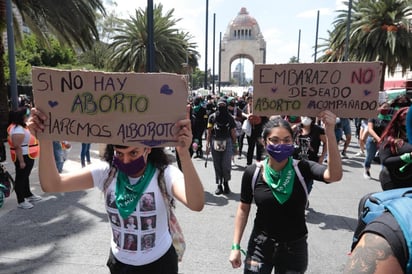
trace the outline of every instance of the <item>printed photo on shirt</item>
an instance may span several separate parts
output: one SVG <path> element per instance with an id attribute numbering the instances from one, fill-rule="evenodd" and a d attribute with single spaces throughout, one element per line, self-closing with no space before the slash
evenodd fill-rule
<path id="1" fill-rule="evenodd" d="M 144 193 L 141 198 L 140 201 L 140 210 L 143 212 L 152 211 L 156 209 L 155 201 L 153 192 L 148 192 L 150 193 Z"/>
<path id="2" fill-rule="evenodd" d="M 116 243 L 117 247 L 120 247 L 121 243 L 121 235 L 120 231 L 113 229 L 112 228 L 113 237 L 113 241 Z"/>
<path id="3" fill-rule="evenodd" d="M 147 217 L 141 217 L 142 230 L 151 230 L 156 228 L 156 217 L 154 216 L 149 216 Z"/>
<path id="4" fill-rule="evenodd" d="M 154 247 L 155 241 L 155 233 L 150 233 L 152 234 L 146 234 L 142 236 L 141 241 L 141 249 L 144 250 L 148 250 Z"/>
<path id="5" fill-rule="evenodd" d="M 130 230 L 134 230 L 138 229 L 137 217 L 135 216 L 130 215 L 128 218 L 124 219 L 124 225 L 126 229 Z"/>
<path id="6" fill-rule="evenodd" d="M 137 251 L 137 235 L 133 234 L 130 234 L 126 233 L 125 235 L 125 239 L 123 249 L 133 251 Z"/>
<path id="7" fill-rule="evenodd" d="M 118 214 L 113 213 L 109 213 L 110 222 L 115 225 L 119 227 L 121 226 L 120 222 L 120 218 L 119 218 Z"/>

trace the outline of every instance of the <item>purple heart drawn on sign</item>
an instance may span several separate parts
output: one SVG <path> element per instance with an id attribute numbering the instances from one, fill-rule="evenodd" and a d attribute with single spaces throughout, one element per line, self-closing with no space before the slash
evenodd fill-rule
<path id="1" fill-rule="evenodd" d="M 163 94 L 169 95 L 173 94 L 173 90 L 170 88 L 168 88 L 170 87 L 166 84 L 162 86 L 160 90 L 160 93 Z"/>
<path id="2" fill-rule="evenodd" d="M 364 95 L 367 96 L 372 93 L 372 92 L 368 90 L 364 90 Z"/>
<path id="3" fill-rule="evenodd" d="M 56 101 L 51 101 L 49 100 L 48 102 L 49 106 L 53 108 L 54 107 L 58 105 L 58 102 Z"/>
<path id="4" fill-rule="evenodd" d="M 277 90 L 277 87 L 272 87 L 271 90 L 274 94 Z"/>

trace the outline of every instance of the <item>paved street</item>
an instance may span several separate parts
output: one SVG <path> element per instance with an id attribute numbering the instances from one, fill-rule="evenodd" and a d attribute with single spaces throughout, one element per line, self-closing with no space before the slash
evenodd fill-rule
<path id="1" fill-rule="evenodd" d="M 47 274 L 52 273 L 73 274 L 86 273 L 109 273 L 105 265 L 108 256 L 110 232 L 104 208 L 104 198 L 98 190 L 92 190 L 60 194 L 44 194 L 39 187 L 37 164 L 31 175 L 31 185 L 34 192 L 42 196 L 43 200 L 36 203 L 34 208 L 29 210 L 18 209 L 14 193 L 9 197 L 0 211 L 0 274 L 23 273 Z M 309 265 L 307 273 L 342 273 L 351 242 L 352 232 L 356 225 L 358 200 L 366 193 L 381 190 L 378 180 L 379 164 L 373 163 L 371 171 L 374 180 L 363 179 L 363 158 L 353 156 L 359 151 L 354 136 L 352 144 L 347 154 L 350 158 L 343 160 L 344 175 L 341 182 L 328 185 L 316 181 L 310 196 L 310 207 L 307 213 L 307 222 L 309 230 Z M 246 158 L 236 159 L 233 168 L 231 185 L 232 195 L 214 196 L 215 185 L 213 165 L 210 159 L 206 169 L 204 159 L 193 159 L 205 187 L 206 206 L 201 213 L 191 212 L 178 203 L 177 214 L 183 229 L 187 243 L 187 249 L 178 273 L 191 274 L 212 274 L 243 273 L 240 269 L 233 269 L 228 261 L 232 239 L 234 219 L 239 198 L 241 176 L 246 163 Z M 69 170 L 80 168 L 80 144 L 75 143 L 64 169 Z M 245 248 L 253 221 L 254 209 L 250 217 L 241 246 Z M 3 163 L 14 176 L 14 168 L 8 156 L 7 162 Z M 98 157 L 98 145 L 92 144 L 93 161 Z M 244 153 L 247 147 L 245 139 Z"/>

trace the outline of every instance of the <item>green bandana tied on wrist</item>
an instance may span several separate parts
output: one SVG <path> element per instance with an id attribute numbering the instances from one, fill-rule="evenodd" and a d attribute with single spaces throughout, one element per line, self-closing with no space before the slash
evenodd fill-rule
<path id="1" fill-rule="evenodd" d="M 266 159 L 264 164 L 265 166 L 265 177 L 267 181 L 267 184 L 271 190 L 273 195 L 280 204 L 285 203 L 290 197 L 293 190 L 294 181 L 295 175 L 295 171 L 293 167 L 293 159 L 289 156 L 288 162 L 284 168 L 279 172 L 271 168 L 268 163 L 268 159 Z"/>
<path id="2" fill-rule="evenodd" d="M 124 172 L 118 171 L 115 194 L 116 198 L 116 204 L 118 208 L 120 214 L 124 219 L 128 217 L 136 208 L 138 202 L 145 190 L 149 184 L 156 170 L 153 164 L 149 162 L 146 166 L 144 173 L 139 179 L 137 183 L 132 185 L 129 180 L 128 176 Z"/>

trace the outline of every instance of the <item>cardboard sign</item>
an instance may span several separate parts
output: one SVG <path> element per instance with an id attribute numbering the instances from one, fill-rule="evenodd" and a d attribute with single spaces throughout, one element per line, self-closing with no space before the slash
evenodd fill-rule
<path id="1" fill-rule="evenodd" d="M 151 147 L 176 146 L 176 141 L 174 135 L 177 131 L 174 125 L 177 121 L 186 117 L 186 107 L 188 92 L 184 76 L 175 74 L 163 73 L 108 73 L 92 71 L 72 70 L 59 70 L 35 67 L 32 70 L 34 105 L 48 115 L 45 131 L 37 137 L 52 140 L 62 140 L 93 143 L 104 143 L 135 146 L 147 146 Z"/>
<path id="2" fill-rule="evenodd" d="M 338 117 L 347 118 L 361 117 L 365 118 L 376 117 L 382 73 L 382 62 L 345 62 L 343 63 L 323 63 L 268 65 L 258 64 L 254 66 L 254 76 L 253 113 L 262 116 L 280 115 L 315 116 L 323 110 L 329 110 L 335 113 Z"/>

